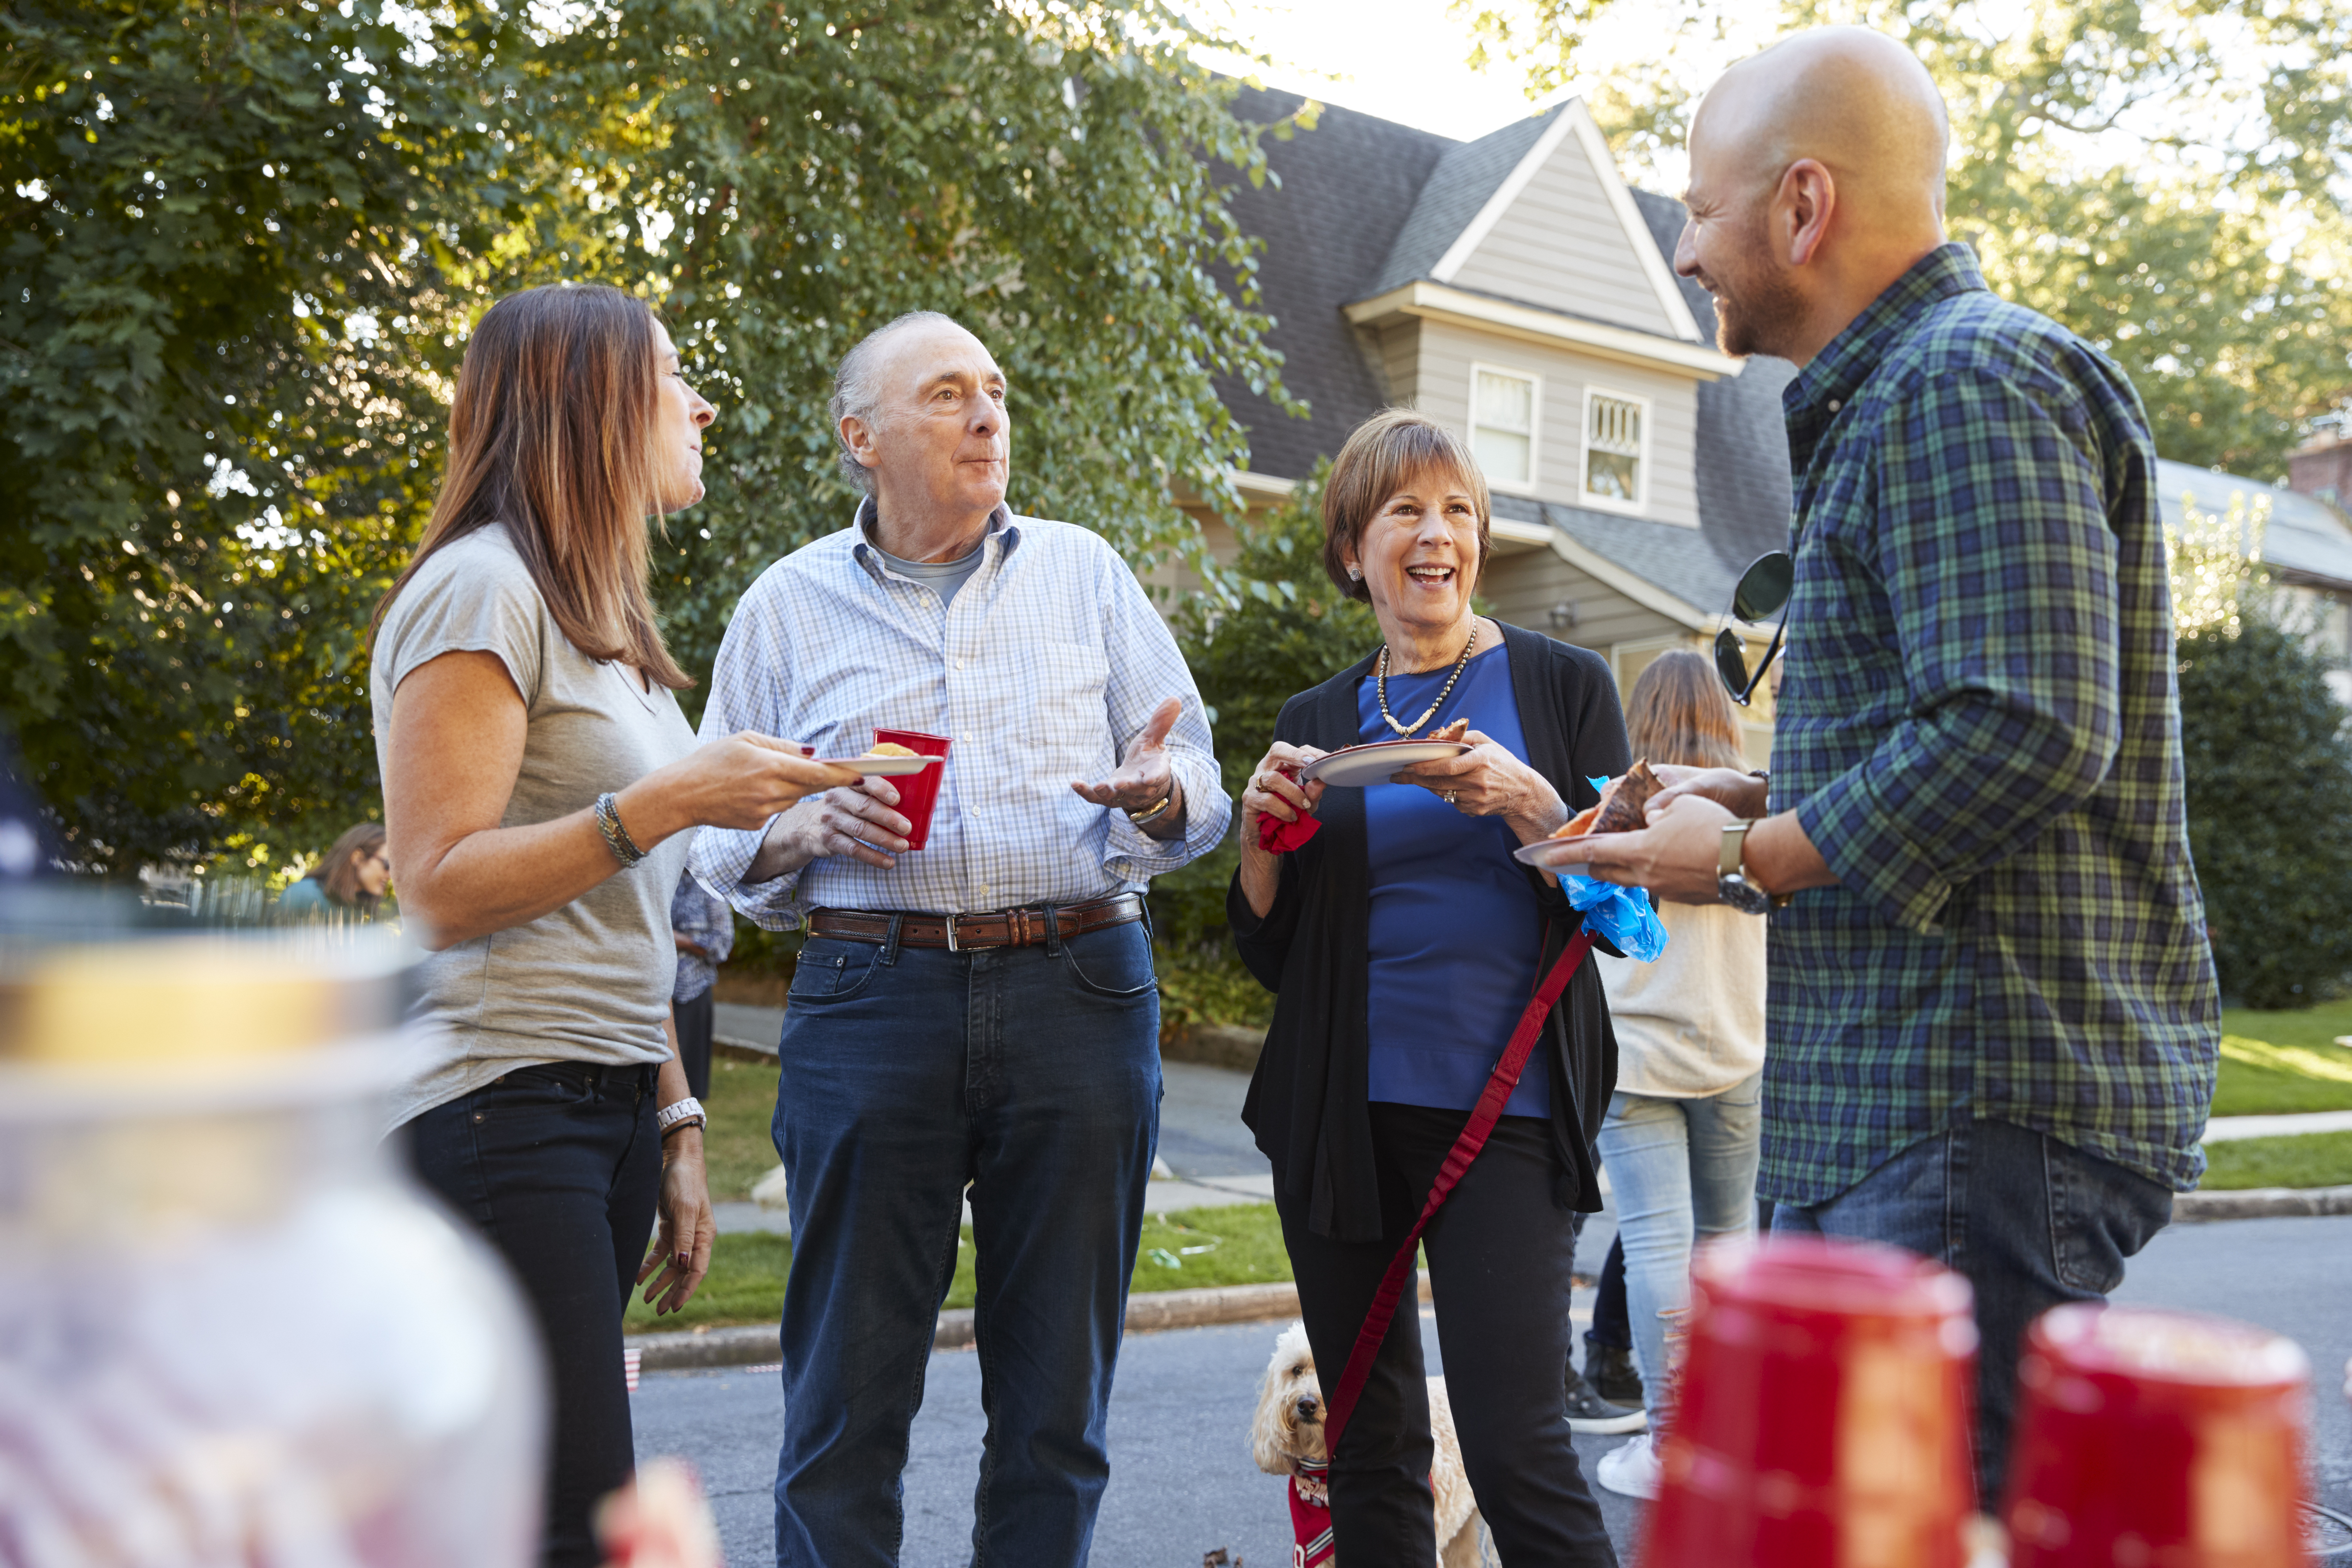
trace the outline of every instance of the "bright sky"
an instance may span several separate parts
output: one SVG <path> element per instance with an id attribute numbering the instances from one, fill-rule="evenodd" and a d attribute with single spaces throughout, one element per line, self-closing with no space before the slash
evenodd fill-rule
<path id="1" fill-rule="evenodd" d="M 1213 58 L 1217 68 L 1254 74 L 1265 84 L 1461 140 L 1475 139 L 1532 111 L 1517 76 L 1506 66 L 1482 77 L 1465 63 L 1472 47 L 1467 26 L 1448 16 L 1448 0 L 1228 0 L 1229 13 L 1214 4 L 1201 6 L 1207 17 L 1277 64 L 1255 68 L 1238 59 Z"/>

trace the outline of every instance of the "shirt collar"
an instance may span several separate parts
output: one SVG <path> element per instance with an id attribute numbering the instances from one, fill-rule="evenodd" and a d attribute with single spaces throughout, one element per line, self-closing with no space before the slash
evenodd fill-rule
<path id="1" fill-rule="evenodd" d="M 856 538 L 853 547 L 853 557 L 869 574 L 879 580 L 887 569 L 885 555 L 872 540 L 871 530 L 877 515 L 876 500 L 869 495 L 861 500 L 852 521 Z M 984 552 L 992 542 L 1000 542 L 999 557 L 1008 554 L 1020 541 L 1020 530 L 1008 506 L 1002 503 L 992 511 L 980 547 Z"/>
<path id="2" fill-rule="evenodd" d="M 1950 296 L 1988 288 L 1972 252 L 1965 243 L 1948 242 L 1926 254 L 1848 324 L 1783 390 L 1783 406 L 1792 443 L 1809 447 L 1929 307 Z"/>

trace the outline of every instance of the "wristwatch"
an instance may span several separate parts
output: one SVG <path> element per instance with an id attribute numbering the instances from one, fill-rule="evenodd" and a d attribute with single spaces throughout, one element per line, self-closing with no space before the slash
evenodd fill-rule
<path id="1" fill-rule="evenodd" d="M 1762 915 L 1790 901 L 1787 896 L 1776 898 L 1747 879 L 1743 869 L 1744 839 L 1753 822 L 1742 821 L 1722 828 L 1718 863 L 1718 893 L 1722 902 L 1745 914 Z"/>
<path id="2" fill-rule="evenodd" d="M 665 1139 L 672 1132 L 688 1126 L 706 1126 L 707 1115 L 698 1100 L 688 1095 L 657 1110 L 656 1128 L 658 1136 Z"/>

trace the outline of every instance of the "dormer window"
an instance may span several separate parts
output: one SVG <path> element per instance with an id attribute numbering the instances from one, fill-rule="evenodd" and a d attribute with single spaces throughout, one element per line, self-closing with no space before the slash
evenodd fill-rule
<path id="1" fill-rule="evenodd" d="M 1539 380 L 1534 376 L 1474 365 L 1472 376 L 1471 448 L 1491 487 L 1523 491 L 1534 487 L 1536 471 L 1536 434 L 1539 403 Z"/>
<path id="2" fill-rule="evenodd" d="M 1647 400 L 1594 389 L 1587 394 L 1583 464 L 1582 500 L 1612 510 L 1638 511 L 1643 504 L 1646 482 Z"/>

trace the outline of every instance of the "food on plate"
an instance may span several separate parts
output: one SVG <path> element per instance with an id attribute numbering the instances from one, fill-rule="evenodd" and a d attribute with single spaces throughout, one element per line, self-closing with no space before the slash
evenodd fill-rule
<path id="1" fill-rule="evenodd" d="M 1550 837 L 1567 838 L 1602 833 L 1633 831 L 1646 826 L 1646 805 L 1664 787 L 1644 760 L 1637 761 L 1624 774 L 1609 782 L 1597 804 L 1574 816 Z"/>
<path id="2" fill-rule="evenodd" d="M 897 742 L 878 742 L 869 747 L 866 756 L 915 756 L 919 754 L 911 748 Z"/>
<path id="3" fill-rule="evenodd" d="M 1423 738 L 1427 741 L 1447 742 L 1462 741 L 1468 728 L 1467 718 L 1458 718 Z"/>

